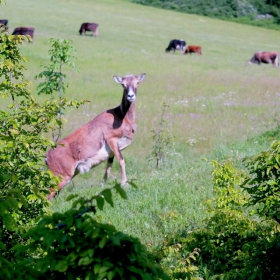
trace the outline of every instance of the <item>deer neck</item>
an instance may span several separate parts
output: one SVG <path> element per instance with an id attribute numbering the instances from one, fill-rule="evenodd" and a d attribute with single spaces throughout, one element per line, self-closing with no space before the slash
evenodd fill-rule
<path id="1" fill-rule="evenodd" d="M 134 122 L 135 120 L 135 102 L 128 102 L 126 98 L 125 99 L 125 94 L 123 95 L 122 104 L 121 102 L 120 107 L 121 113 L 123 118 L 128 118 L 129 120 Z"/>

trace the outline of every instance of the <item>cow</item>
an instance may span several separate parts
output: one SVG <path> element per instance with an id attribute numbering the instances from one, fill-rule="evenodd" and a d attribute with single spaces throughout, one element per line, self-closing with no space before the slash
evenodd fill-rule
<path id="1" fill-rule="evenodd" d="M 278 67 L 279 64 L 278 59 L 278 53 L 275 51 L 268 52 L 262 51 L 258 51 L 260 52 L 256 52 L 253 56 L 248 62 L 250 64 L 257 63 L 255 64 L 261 65 L 261 63 L 263 63 L 267 64 L 272 63 L 273 66 Z"/>
<path id="2" fill-rule="evenodd" d="M 171 40 L 168 46 L 165 51 L 168 52 L 172 51 L 172 49 L 174 54 L 175 52 L 175 50 L 181 50 L 182 54 L 183 53 L 186 45 L 186 42 L 184 40 L 174 39 L 172 40 Z"/>
<path id="3" fill-rule="evenodd" d="M 80 35 L 86 35 L 86 31 L 91 31 L 93 32 L 93 36 L 97 36 L 98 34 L 98 30 L 99 24 L 95 23 L 91 23 L 85 22 L 87 23 L 82 23 L 82 24 L 79 31 Z"/>
<path id="4" fill-rule="evenodd" d="M 201 50 L 201 46 L 188 46 L 185 51 L 184 54 L 193 53 L 198 53 L 200 55 L 202 54 Z"/>
<path id="5" fill-rule="evenodd" d="M 29 35 L 31 38 L 33 43 L 34 36 L 34 32 L 35 28 L 31 27 L 17 27 L 19 28 L 15 28 L 12 34 L 13 35 Z"/>
<path id="6" fill-rule="evenodd" d="M 6 30 L 8 30 L 8 20 L 4 19 L 2 20 L 0 20 L 0 25 L 4 25 Z"/>

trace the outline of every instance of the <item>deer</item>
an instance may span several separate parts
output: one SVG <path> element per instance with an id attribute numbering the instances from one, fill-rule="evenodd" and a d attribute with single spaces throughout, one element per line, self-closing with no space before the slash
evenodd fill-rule
<path id="1" fill-rule="evenodd" d="M 113 76 L 115 82 L 121 84 L 123 88 L 123 94 L 121 104 L 115 108 L 104 111 L 98 115 L 89 122 L 76 130 L 58 142 L 55 148 L 52 148 L 47 152 L 45 161 L 49 170 L 56 176 L 61 179 L 57 186 L 58 192 L 77 175 L 87 172 L 98 165 L 107 160 L 106 170 L 103 179 L 107 182 L 113 163 L 114 157 L 116 157 L 121 170 L 121 186 L 127 185 L 127 179 L 125 167 L 125 162 L 123 157 L 121 151 L 130 145 L 134 136 L 136 130 L 135 117 L 135 103 L 137 95 L 137 89 L 140 82 L 145 78 L 146 74 L 144 73 L 138 76 L 132 75 L 127 75 L 123 77 Z M 49 201 L 56 195 L 57 190 L 50 188 L 50 194 L 46 197 Z"/>

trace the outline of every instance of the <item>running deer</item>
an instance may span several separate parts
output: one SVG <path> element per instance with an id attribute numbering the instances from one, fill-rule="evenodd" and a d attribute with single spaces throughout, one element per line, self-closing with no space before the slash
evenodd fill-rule
<path id="1" fill-rule="evenodd" d="M 77 174 L 87 172 L 92 168 L 107 160 L 107 165 L 104 177 L 106 183 L 113 163 L 114 156 L 116 157 L 121 169 L 121 184 L 125 185 L 127 182 L 124 159 L 121 153 L 121 151 L 131 144 L 136 129 L 135 118 L 135 103 L 138 84 L 145 78 L 146 74 L 144 73 L 139 76 L 132 75 L 128 75 L 122 78 L 114 75 L 114 80 L 122 85 L 123 89 L 123 97 L 120 105 L 114 108 L 101 113 L 88 123 L 78 129 L 60 141 L 56 148 L 49 150 L 46 157 L 46 164 L 55 176 L 60 176 L 61 180 L 57 187 L 59 191 L 77 175 Z M 57 190 L 51 189 L 47 199 L 51 200 L 55 195 Z"/>

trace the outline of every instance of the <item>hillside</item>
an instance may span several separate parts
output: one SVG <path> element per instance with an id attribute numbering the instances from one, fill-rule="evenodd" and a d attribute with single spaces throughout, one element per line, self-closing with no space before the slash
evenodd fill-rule
<path id="1" fill-rule="evenodd" d="M 67 122 L 64 126 L 62 135 L 66 135 L 90 120 L 102 111 L 119 105 L 123 89 L 113 81 L 113 75 L 139 74 L 146 73 L 146 77 L 139 87 L 136 104 L 137 110 L 137 132 L 131 145 L 123 153 L 126 162 L 128 178 L 136 180 L 139 190 L 128 189 L 129 201 L 122 202 L 118 200 L 114 209 L 102 214 L 104 220 L 119 226 L 119 229 L 139 237 L 146 243 L 151 242 L 155 245 L 161 242 L 166 233 L 185 227 L 191 227 L 201 222 L 203 215 L 202 201 L 211 196 L 210 176 L 211 166 L 200 158 L 224 158 L 230 155 L 239 158 L 251 155 L 269 145 L 264 141 L 245 142 L 278 125 L 280 104 L 279 81 L 279 68 L 275 68 L 271 65 L 248 65 L 247 62 L 257 50 L 280 51 L 280 37 L 278 31 L 238 24 L 200 16 L 175 12 L 134 4 L 127 0 L 81 0 L 77 1 L 71 0 L 7 0 L 7 5 L 1 7 L 1 18 L 8 18 L 10 33 L 17 26 L 35 26 L 34 44 L 23 44 L 21 51 L 28 59 L 26 75 L 35 85 L 31 90 L 38 100 L 43 100 L 46 96 L 37 96 L 35 75 L 43 70 L 39 65 L 48 63 L 49 38 L 71 39 L 76 50 L 76 65 L 80 72 L 73 72 L 69 69 L 64 68 L 69 84 L 66 94 L 69 98 L 88 99 L 92 104 L 64 112 Z M 69 193 L 76 192 L 85 196 L 100 189 L 99 184 L 103 176 L 105 166 L 101 165 L 85 175 L 75 178 L 75 187 L 68 185 L 53 203 L 53 210 L 60 211 L 70 208 L 70 204 L 65 203 L 65 198 Z M 164 116 L 165 124 L 164 130 L 169 137 L 166 164 L 161 171 L 154 168 L 154 159 L 147 161 L 152 154 L 154 143 L 153 134 L 158 131 L 164 104 L 169 106 Z M 186 39 L 188 45 L 202 45 L 202 55 L 183 55 L 179 52 L 165 54 L 165 49 L 171 39 Z M 99 23 L 99 35 L 94 39 L 90 34 L 81 37 L 78 32 L 82 22 L 88 21 Z M 115 162 L 112 173 L 112 179 L 120 180 L 119 167 Z M 174 213 L 177 219 L 158 222 L 165 213 Z M 5 109 L 5 101 L 0 106 Z"/>

